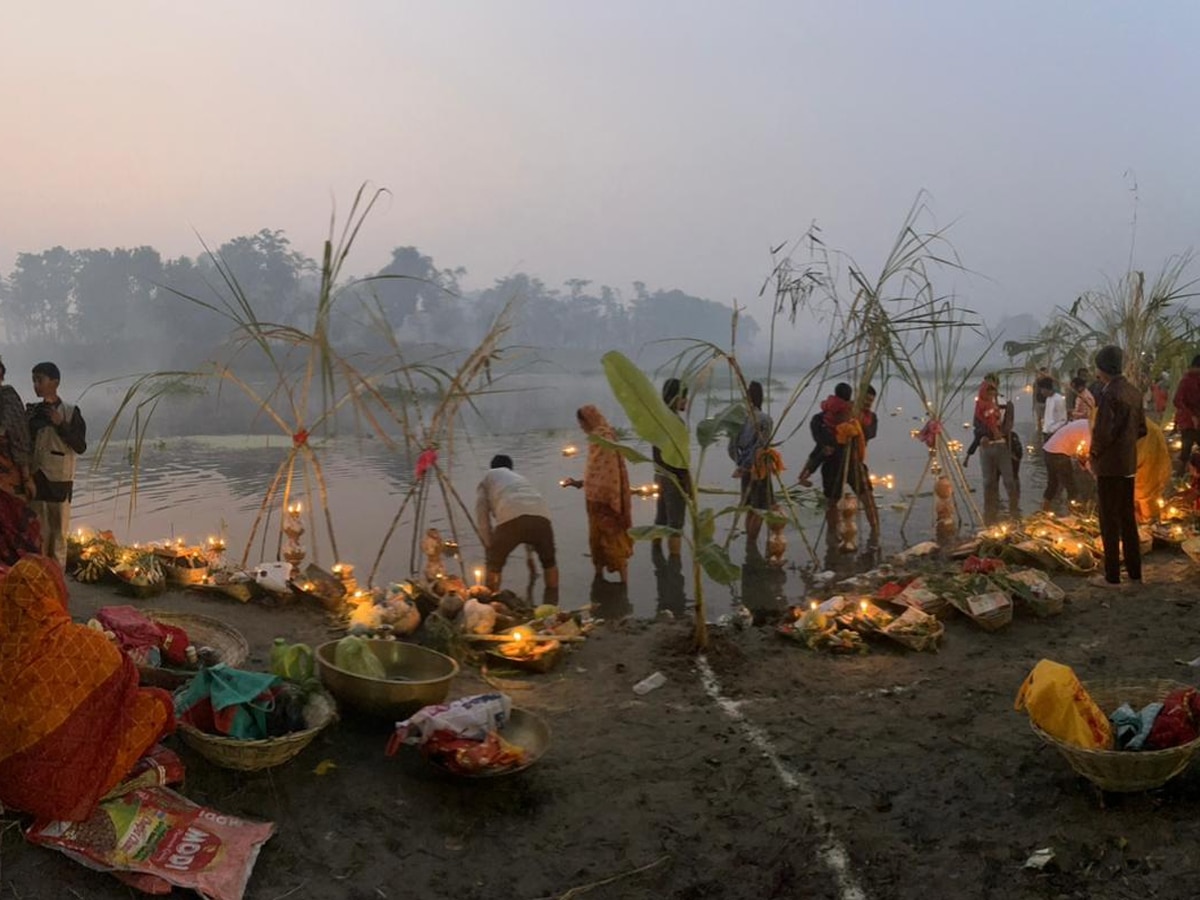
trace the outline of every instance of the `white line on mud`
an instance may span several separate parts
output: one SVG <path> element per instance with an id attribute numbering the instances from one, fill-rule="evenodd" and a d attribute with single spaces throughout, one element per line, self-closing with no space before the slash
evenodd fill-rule
<path id="1" fill-rule="evenodd" d="M 850 870 L 849 854 L 834 834 L 829 822 L 820 809 L 813 786 L 805 776 L 792 768 L 783 761 L 766 732 L 748 719 L 741 711 L 739 702 L 725 696 L 714 672 L 703 653 L 696 656 L 702 687 L 720 710 L 740 727 L 748 741 L 771 763 L 785 787 L 798 793 L 818 834 L 822 835 L 822 843 L 818 851 L 820 858 L 836 879 L 842 900 L 866 900 L 866 895 Z"/>

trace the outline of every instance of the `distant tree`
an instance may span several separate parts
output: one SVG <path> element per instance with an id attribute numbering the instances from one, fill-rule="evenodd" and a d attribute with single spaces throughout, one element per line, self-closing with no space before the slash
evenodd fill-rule
<path id="1" fill-rule="evenodd" d="M 731 308 L 723 304 L 689 295 L 679 290 L 661 291 L 647 294 L 639 283 L 634 283 L 639 295 L 632 306 L 633 332 L 640 343 L 677 337 L 689 337 L 725 346 L 729 341 Z M 750 316 L 740 316 L 738 327 L 739 343 L 751 344 L 760 329 Z"/>
<path id="2" fill-rule="evenodd" d="M 153 314 L 157 299 L 158 286 L 163 280 L 163 266 L 158 251 L 150 247 L 129 249 L 75 251 L 74 324 L 79 339 L 90 344 L 121 338 L 146 338 L 155 336 L 158 327 Z"/>
<path id="3" fill-rule="evenodd" d="M 68 339 L 74 335 L 74 319 L 73 298 L 75 257 L 60 245 L 39 254 L 29 253 L 19 254 L 9 280 L 9 293 L 5 307 L 5 322 L 12 340 L 18 341 L 34 338 L 47 338 Z"/>
<path id="4" fill-rule="evenodd" d="M 459 278 L 465 273 L 465 269 L 439 269 L 431 258 L 411 245 L 394 248 L 391 261 L 374 276 L 388 276 L 371 282 L 368 287 L 394 328 L 403 329 L 410 318 L 419 312 L 424 312 L 426 329 L 445 316 L 453 314 L 443 307 L 459 293 Z"/>
<path id="5" fill-rule="evenodd" d="M 235 280 L 240 289 L 250 301 L 260 321 L 289 324 L 295 312 L 300 306 L 298 294 L 302 273 L 315 267 L 315 263 L 307 257 L 291 249 L 290 242 L 283 231 L 263 229 L 253 236 L 237 237 L 220 246 L 216 252 L 218 258 Z"/>
<path id="6" fill-rule="evenodd" d="M 205 303 L 222 308 L 219 276 L 209 258 L 203 257 L 195 260 L 182 256 L 164 263 L 160 284 L 150 318 L 157 330 L 170 340 L 179 339 L 197 347 L 206 348 L 221 342 L 233 328 L 233 322 L 200 304 Z"/>

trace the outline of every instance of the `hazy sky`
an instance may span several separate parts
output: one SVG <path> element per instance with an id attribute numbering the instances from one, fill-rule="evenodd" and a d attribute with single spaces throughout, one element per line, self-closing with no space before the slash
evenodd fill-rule
<path id="1" fill-rule="evenodd" d="M 0 52 L 0 269 L 7 274 L 18 251 L 150 244 L 168 256 L 199 253 L 197 233 L 213 244 L 266 227 L 285 229 L 296 247 L 316 257 L 335 198 L 343 212 L 362 180 L 391 189 L 392 197 L 369 222 L 350 265 L 358 273 L 385 265 L 393 246 L 413 243 L 443 266 L 466 266 L 468 289 L 520 270 L 554 283 L 576 276 L 627 289 L 634 279 L 723 301 L 752 299 L 769 268 L 768 247 L 797 237 L 816 219 L 830 242 L 869 264 L 878 261 L 919 189 L 926 189 L 961 258 L 988 279 L 947 277 L 942 284 L 988 315 L 1045 310 L 1121 271 L 1127 262 L 1137 185 L 1137 263 L 1149 269 L 1195 244 L 1200 228 L 1199 4 L 1192 2 L 845 2 L 705 2 L 701 0 L 342 2 L 63 0 L 6 4 Z"/>

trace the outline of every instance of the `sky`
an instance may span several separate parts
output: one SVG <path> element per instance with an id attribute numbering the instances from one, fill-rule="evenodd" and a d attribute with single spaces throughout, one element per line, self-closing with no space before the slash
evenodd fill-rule
<path id="1" fill-rule="evenodd" d="M 390 191 L 362 232 L 348 267 L 361 273 L 385 266 L 395 246 L 415 245 L 442 267 L 466 267 L 466 290 L 524 270 L 555 286 L 572 277 L 617 287 L 629 298 L 633 280 L 764 311 L 757 296 L 771 265 L 770 248 L 796 240 L 816 221 L 828 243 L 870 270 L 878 265 L 919 192 L 969 272 L 940 273 L 936 286 L 992 320 L 1026 311 L 1041 316 L 1129 266 L 1157 271 L 1169 255 L 1188 251 L 1200 232 L 1200 117 L 1195 113 L 1200 5 L 1193 2 L 909 2 L 645 0 L 440 0 L 436 3 L 379 0 L 164 3 L 159 0 L 10 3 L 0 37 L 0 273 L 23 251 L 150 245 L 171 258 L 265 228 L 284 229 L 296 248 L 316 258 L 334 212 L 341 217 L 364 181 Z"/>

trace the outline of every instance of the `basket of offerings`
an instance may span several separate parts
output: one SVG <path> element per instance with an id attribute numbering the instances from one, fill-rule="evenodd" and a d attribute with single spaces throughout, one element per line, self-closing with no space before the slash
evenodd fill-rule
<path id="1" fill-rule="evenodd" d="M 917 651 L 935 651 L 945 631 L 945 625 L 934 616 L 929 615 L 914 607 L 910 607 L 903 613 L 881 629 L 882 634 L 908 648 Z"/>
<path id="2" fill-rule="evenodd" d="M 184 547 L 180 545 L 168 545 L 155 548 L 154 553 L 162 568 L 166 581 L 174 585 L 186 586 L 201 583 L 205 580 L 209 572 L 208 557 L 200 547 Z"/>
<path id="3" fill-rule="evenodd" d="M 1135 792 L 1158 788 L 1185 770 L 1200 748 L 1200 737 L 1165 749 L 1149 750 L 1127 750 L 1085 748 L 1059 739 L 1042 730 L 1031 718 L 1031 728 L 1042 741 L 1058 750 L 1073 770 L 1103 790 L 1113 792 Z M 1162 701 L 1174 692 L 1190 690 L 1189 686 L 1167 679 L 1132 681 L 1114 679 L 1084 682 L 1083 687 L 1101 711 L 1110 712 L 1125 703 L 1137 710 L 1149 704 Z"/>
<path id="4" fill-rule="evenodd" d="M 519 630 L 513 633 L 512 640 L 495 644 L 495 649 L 486 651 L 490 661 L 506 664 L 523 670 L 539 673 L 546 673 L 556 665 L 561 657 L 564 645 L 557 639 L 538 640 L 536 636 L 525 637 Z"/>
<path id="5" fill-rule="evenodd" d="M 331 612 L 340 612 L 345 609 L 347 597 L 346 586 L 339 577 L 325 570 L 314 563 L 310 563 L 299 577 L 290 580 L 289 583 L 295 591 L 315 599 L 326 609 Z"/>
<path id="6" fill-rule="evenodd" d="M 322 730 L 336 720 L 336 703 L 325 691 L 317 691 L 322 700 L 314 704 L 310 701 L 313 713 L 306 716 L 308 727 L 275 737 L 248 740 L 208 733 L 182 720 L 177 723 L 178 733 L 186 744 L 210 762 L 224 768 L 245 771 L 257 771 L 281 765 L 291 760 L 307 747 Z"/>
<path id="7" fill-rule="evenodd" d="M 210 570 L 206 578 L 201 581 L 188 584 L 189 589 L 205 593 L 222 595 L 243 602 L 247 602 L 253 598 L 256 592 L 257 584 L 247 573 L 234 570 L 222 569 Z"/>
<path id="8" fill-rule="evenodd" d="M 166 590 L 166 579 L 162 569 L 155 560 L 152 564 L 122 563 L 112 567 L 110 571 L 117 580 L 121 593 L 140 599 L 159 595 Z M 149 559 L 154 560 L 152 555 Z"/>
<path id="9" fill-rule="evenodd" d="M 951 615 L 952 608 L 947 598 L 937 585 L 922 577 L 918 577 L 912 581 L 899 593 L 888 598 L 890 603 L 917 609 L 926 614 L 943 619 Z"/>
<path id="10" fill-rule="evenodd" d="M 1023 602 L 1039 617 L 1046 617 L 1060 614 L 1064 608 L 1065 591 L 1051 581 L 1046 573 L 1037 569 L 1022 569 L 1009 572 L 993 574 L 991 578 Z"/>
<path id="11" fill-rule="evenodd" d="M 995 631 L 1010 624 L 1013 617 L 1013 603 L 1008 594 L 1001 590 L 991 590 L 983 593 L 973 594 L 966 597 L 953 597 L 950 602 L 961 612 L 986 631 Z"/>
<path id="12" fill-rule="evenodd" d="M 214 618 L 201 615 L 151 609 L 142 611 L 146 618 L 154 622 L 182 629 L 187 634 L 189 644 L 197 650 L 196 663 L 187 668 L 142 665 L 138 666 L 141 684 L 146 685 L 174 689 L 195 675 L 201 663 L 212 664 L 222 662 L 234 668 L 241 666 L 249 656 L 249 647 L 247 641 L 237 630 Z"/>

